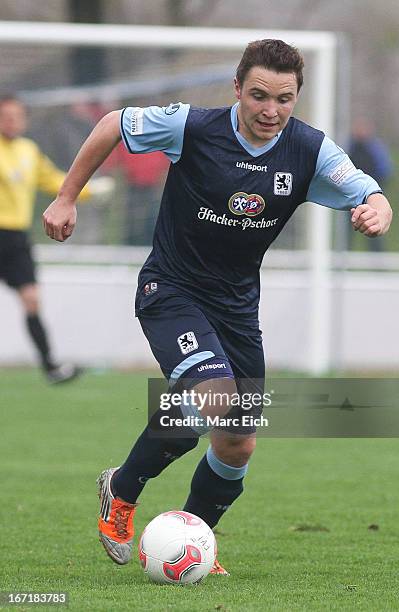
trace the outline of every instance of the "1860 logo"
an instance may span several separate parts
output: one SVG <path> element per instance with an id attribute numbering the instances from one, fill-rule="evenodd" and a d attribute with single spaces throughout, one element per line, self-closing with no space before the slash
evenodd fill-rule
<path id="1" fill-rule="evenodd" d="M 245 215 L 253 217 L 260 214 L 264 210 L 265 206 L 265 201 L 260 195 L 256 194 L 248 194 L 244 192 L 237 192 L 230 197 L 228 204 L 229 210 L 233 213 L 237 215 Z"/>

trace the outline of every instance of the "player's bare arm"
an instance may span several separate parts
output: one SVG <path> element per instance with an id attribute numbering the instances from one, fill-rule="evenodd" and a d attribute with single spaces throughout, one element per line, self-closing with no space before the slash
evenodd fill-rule
<path id="1" fill-rule="evenodd" d="M 46 234 L 50 237 L 61 242 L 66 240 L 73 232 L 76 222 L 77 213 L 75 204 L 79 194 L 94 173 L 101 165 L 121 139 L 119 127 L 120 111 L 112 111 L 103 117 L 98 123 L 80 149 L 68 173 L 56 199 L 52 202 L 43 215 L 43 223 Z"/>
<path id="2" fill-rule="evenodd" d="M 370 195 L 367 199 L 366 203 L 351 209 L 351 222 L 354 230 L 362 233 L 369 237 L 373 237 L 385 234 L 389 229 L 392 219 L 392 210 L 390 204 L 383 194 L 379 193 L 375 193 Z"/>

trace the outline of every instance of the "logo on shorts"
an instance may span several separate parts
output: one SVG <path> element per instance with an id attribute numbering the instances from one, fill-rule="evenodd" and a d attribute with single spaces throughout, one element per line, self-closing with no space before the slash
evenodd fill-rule
<path id="1" fill-rule="evenodd" d="M 265 206 L 265 201 L 260 195 L 256 194 L 248 194 L 244 192 L 237 192 L 230 197 L 228 204 L 229 210 L 233 213 L 237 215 L 246 215 L 251 217 L 260 214 L 264 210 Z"/>
<path id="2" fill-rule="evenodd" d="M 145 296 L 151 295 L 151 294 L 155 293 L 158 289 L 157 283 L 155 282 L 150 282 L 152 283 L 147 283 L 144 287 L 144 292 Z"/>
<path id="3" fill-rule="evenodd" d="M 197 368 L 197 371 L 200 372 L 211 369 L 226 369 L 226 364 L 224 363 L 213 363 L 211 364 L 204 364 Z"/>
<path id="4" fill-rule="evenodd" d="M 274 194 L 282 196 L 289 196 L 292 191 L 292 186 L 293 178 L 291 173 L 283 172 L 276 172 L 274 176 Z"/>
<path id="5" fill-rule="evenodd" d="M 197 349 L 199 345 L 198 344 L 196 337 L 193 331 L 189 331 L 181 335 L 177 338 L 177 342 L 181 351 L 183 355 L 187 354 Z"/>

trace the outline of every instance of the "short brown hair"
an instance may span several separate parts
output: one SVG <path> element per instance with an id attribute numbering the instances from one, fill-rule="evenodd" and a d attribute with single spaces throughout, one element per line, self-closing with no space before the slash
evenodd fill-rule
<path id="1" fill-rule="evenodd" d="M 297 49 L 281 40 L 275 39 L 264 39 L 250 42 L 245 50 L 237 69 L 236 76 L 238 83 L 242 85 L 250 69 L 255 66 L 260 66 L 278 72 L 295 73 L 299 92 L 303 82 L 303 70 L 304 64 L 303 57 Z"/>

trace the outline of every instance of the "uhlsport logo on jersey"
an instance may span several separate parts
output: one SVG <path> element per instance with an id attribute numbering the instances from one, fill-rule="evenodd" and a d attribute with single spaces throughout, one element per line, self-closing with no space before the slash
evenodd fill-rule
<path id="1" fill-rule="evenodd" d="M 228 204 L 229 210 L 233 213 L 237 215 L 246 215 L 251 217 L 259 215 L 263 211 L 265 207 L 265 202 L 261 195 L 255 194 L 248 194 L 244 192 L 237 192 L 230 197 Z"/>
<path id="2" fill-rule="evenodd" d="M 193 331 L 188 331 L 179 336 L 177 339 L 178 344 L 181 351 L 184 355 L 189 353 L 197 349 L 199 345 L 195 335 Z"/>
<path id="3" fill-rule="evenodd" d="M 282 196 L 289 196 L 292 191 L 292 186 L 293 178 L 291 173 L 285 172 L 276 172 L 274 176 L 274 194 Z"/>

